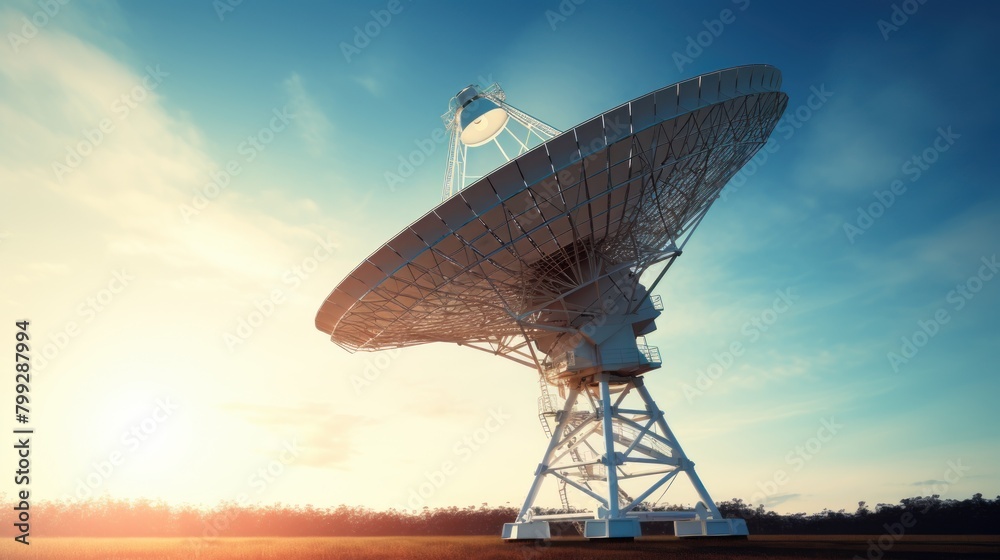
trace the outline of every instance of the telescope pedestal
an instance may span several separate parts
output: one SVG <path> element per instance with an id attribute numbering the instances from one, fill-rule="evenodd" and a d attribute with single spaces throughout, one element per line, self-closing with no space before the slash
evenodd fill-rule
<path id="1" fill-rule="evenodd" d="M 561 410 L 551 413 L 555 422 L 549 442 L 516 522 L 505 524 L 502 535 L 505 540 L 533 540 L 550 538 L 549 521 L 584 522 L 584 536 L 592 539 L 641 537 L 640 521 L 674 521 L 676 536 L 746 536 L 747 530 L 744 520 L 723 518 L 665 420 L 662 412 L 651 398 L 641 376 L 625 376 L 603 373 L 567 381 L 568 396 Z M 592 513 L 534 514 L 533 506 L 543 482 L 549 475 L 595 500 L 597 506 Z M 701 500 L 693 511 L 645 511 L 644 500 L 681 474 L 685 474 Z M 640 397 L 643 408 L 629 408 L 624 404 L 626 397 L 634 393 Z M 641 487 L 641 493 L 633 499 L 621 486 L 622 481 L 634 481 L 633 489 Z"/>

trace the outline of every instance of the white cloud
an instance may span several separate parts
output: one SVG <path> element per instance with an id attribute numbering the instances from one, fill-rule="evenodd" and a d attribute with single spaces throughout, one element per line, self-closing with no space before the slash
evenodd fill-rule
<path id="1" fill-rule="evenodd" d="M 367 91 L 374 96 L 381 96 L 382 92 L 382 88 L 380 82 L 372 76 L 360 76 L 352 78 L 354 82 L 361 86 Z"/>
<path id="2" fill-rule="evenodd" d="M 325 154 L 327 146 L 327 138 L 330 127 L 330 122 L 315 99 L 307 92 L 301 76 L 295 72 L 282 83 L 288 98 L 288 102 L 291 112 L 294 116 L 293 124 L 306 144 L 307 150 L 311 155 L 320 156 Z"/>
<path id="3" fill-rule="evenodd" d="M 225 167 L 207 153 L 199 124 L 166 108 L 162 95 L 182 69 L 161 66 L 157 76 L 155 60 L 129 66 L 63 27 L 52 24 L 17 53 L 0 58 L 0 219 L 6 236 L 0 246 L 6 274 L 0 275 L 0 313 L 8 317 L 29 317 L 40 350 L 66 336 L 40 378 L 53 402 L 64 403 L 58 414 L 39 417 L 39 429 L 60 434 L 53 448 L 67 449 L 82 434 L 114 434 L 121 426 L 102 425 L 84 410 L 80 391 L 99 386 L 109 406 L 117 406 L 122 385 L 135 382 L 159 395 L 168 391 L 186 404 L 209 386 L 218 394 L 232 394 L 232 372 L 261 377 L 281 366 L 263 366 L 275 346 L 290 347 L 287 337 L 316 341 L 315 352 L 328 348 L 309 320 L 328 288 L 318 280 L 338 267 L 336 253 L 296 294 L 281 280 L 283 272 L 312 254 L 319 239 L 343 239 L 313 201 L 298 194 L 276 191 L 264 165 L 248 166 L 189 221 L 180 212 L 210 180 L 210 172 Z M 228 352 L 221 337 L 276 287 L 290 293 L 287 301 L 235 357 Z M 69 461 L 48 457 L 49 478 L 70 481 L 85 472 L 95 450 L 76 447 Z M 96 318 L 81 314 L 78 306 L 107 288 L 113 272 L 123 270 L 135 280 L 103 304 Z M 23 17 L 18 11 L 0 13 L 0 29 L 9 29 Z M 227 469 L 240 468 L 240 456 L 226 454 Z M 71 322 L 77 326 L 71 339 L 64 333 Z M 128 95 L 132 105 L 117 103 Z"/>
<path id="4" fill-rule="evenodd" d="M 0 107 L 2 178 L 9 210 L 22 210 L 7 217 L 17 230 L 39 230 L 42 244 L 50 232 L 63 229 L 91 242 L 87 256 L 94 259 L 146 256 L 167 266 L 235 276 L 268 277 L 273 267 L 309 250 L 315 239 L 327 237 L 326 228 L 307 225 L 316 218 L 316 204 L 311 200 L 278 195 L 272 191 L 262 195 L 240 194 L 240 184 L 254 180 L 250 171 L 238 177 L 189 222 L 182 219 L 181 205 L 192 205 L 193 194 L 210 182 L 209 171 L 222 167 L 202 150 L 198 125 L 169 113 L 160 102 L 160 91 L 170 83 L 172 70 L 154 63 L 137 70 L 123 66 L 98 48 L 58 29 L 46 29 L 25 49 L 0 61 L 0 79 L 9 86 Z M 296 75 L 289 81 L 293 104 L 315 131 L 327 121 L 316 112 Z M 73 252 L 51 243 L 44 252 L 69 258 Z M 267 209 L 281 206 L 283 218 L 275 218 Z M 324 141 L 318 131 L 310 140 L 317 147 Z M 125 95 L 132 104 L 120 102 Z"/>

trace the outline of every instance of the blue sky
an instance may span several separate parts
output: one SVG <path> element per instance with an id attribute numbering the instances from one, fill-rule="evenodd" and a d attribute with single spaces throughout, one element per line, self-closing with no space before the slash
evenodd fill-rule
<path id="1" fill-rule="evenodd" d="M 651 340 L 665 356 L 663 370 L 649 374 L 647 382 L 716 500 L 738 497 L 785 511 L 819 511 L 935 493 L 954 498 L 1000 493 L 996 407 L 999 282 L 993 280 L 1000 214 L 995 176 L 998 8 L 992 3 L 842 2 L 822 5 L 754 0 L 679 3 L 545 2 L 489 8 L 457 3 L 242 3 L 222 12 L 219 2 L 126 3 L 74 1 L 47 16 L 40 4 L 19 0 L 0 7 L 5 52 L 0 59 L 0 256 L 5 264 L 0 317 L 31 319 L 45 365 L 37 369 L 38 425 L 53 436 L 39 451 L 39 496 L 55 498 L 102 494 L 211 503 L 247 492 L 255 501 L 398 506 L 444 461 L 457 459 L 461 468 L 424 501 L 431 506 L 521 501 L 545 441 L 535 419 L 536 377 L 522 366 L 439 344 L 382 354 L 346 354 L 312 328 L 321 299 L 369 252 L 439 202 L 446 150 L 439 144 L 403 183 L 390 189 L 384 176 L 439 128 L 449 98 L 470 81 L 500 81 L 513 104 L 562 130 L 644 93 L 704 72 L 753 62 L 781 68 L 790 105 L 767 150 L 738 175 L 659 288 L 667 307 Z M 456 446 L 500 408 L 511 419 L 473 454 L 457 453 Z M 817 447 L 812 438 L 832 422 L 837 434 Z M 107 476 L 97 467 L 116 453 L 123 459 Z M 144 438 L 134 447 L 121 436 L 138 426 Z M 262 324 L 239 330 L 256 309 L 266 316 Z M 746 351 L 729 361 L 724 351 L 738 341 Z M 780 291 L 793 303 L 775 306 Z M 258 469 L 273 468 L 266 485 Z"/>

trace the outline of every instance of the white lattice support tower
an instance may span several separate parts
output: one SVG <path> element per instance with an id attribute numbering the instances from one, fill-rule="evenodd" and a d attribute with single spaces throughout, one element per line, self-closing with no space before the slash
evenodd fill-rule
<path id="1" fill-rule="evenodd" d="M 663 413 L 653 401 L 640 376 L 619 376 L 603 372 L 598 375 L 579 378 L 565 384 L 569 394 L 562 408 L 557 414 L 557 423 L 516 521 L 505 526 L 504 538 L 515 540 L 549 538 L 546 523 L 553 521 L 585 521 L 584 535 L 590 538 L 633 538 L 641 535 L 639 522 L 672 520 L 682 536 L 726 535 L 731 536 L 746 535 L 745 523 L 738 519 L 724 519 L 668 425 Z M 597 504 L 593 512 L 534 515 L 532 507 L 547 476 L 564 482 Z M 676 479 L 680 473 L 684 473 L 701 500 L 693 511 L 654 512 L 642 507 L 651 495 Z M 620 505 L 619 480 L 627 480 L 640 487 L 640 494 Z M 583 448 L 599 451 L 600 455 L 583 462 L 573 459 L 572 450 Z M 638 396 L 642 408 L 628 408 L 626 399 L 631 394 Z M 571 428 L 571 419 L 582 414 L 587 417 Z M 581 402 L 589 402 L 590 410 L 578 410 L 575 405 Z M 590 476 L 575 474 L 583 467 Z M 585 480 L 594 486 L 583 486 Z"/>

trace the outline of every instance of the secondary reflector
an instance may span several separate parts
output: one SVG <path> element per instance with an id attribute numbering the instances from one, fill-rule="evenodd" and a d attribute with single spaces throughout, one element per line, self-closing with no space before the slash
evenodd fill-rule
<path id="1" fill-rule="evenodd" d="M 469 147 L 477 147 L 492 141 L 497 135 L 501 133 L 509 118 L 508 113 L 493 101 L 479 96 L 474 87 L 470 86 L 459 93 L 458 98 L 462 105 L 458 112 L 461 130 L 461 141 Z"/>

